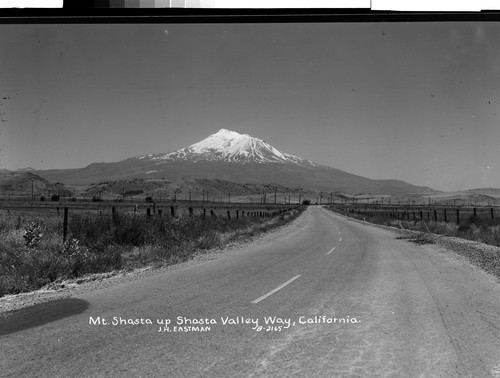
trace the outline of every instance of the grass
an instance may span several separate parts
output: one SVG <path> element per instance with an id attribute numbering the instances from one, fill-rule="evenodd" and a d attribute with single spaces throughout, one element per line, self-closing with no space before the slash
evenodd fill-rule
<path id="1" fill-rule="evenodd" d="M 500 247 L 500 219 L 493 219 L 485 217 L 476 217 L 470 216 L 459 224 L 447 222 L 426 221 L 418 220 L 414 221 L 402 220 L 397 220 L 379 215 L 368 216 L 367 214 L 348 213 L 349 216 L 357 219 L 364 220 L 372 223 L 391 226 L 426 233 L 430 233 L 456 237 L 479 242 Z M 422 238 L 429 239 L 422 236 Z"/>
<path id="2" fill-rule="evenodd" d="M 295 218 L 303 211 L 303 206 L 289 212 L 267 217 L 234 217 L 188 216 L 177 218 L 166 216 L 151 216 L 117 213 L 114 217 L 89 213 L 72 213 L 69 220 L 69 234 L 66 242 L 62 244 L 62 219 L 52 217 L 39 217 L 6 216 L 0 217 L 0 296 L 35 290 L 55 281 L 83 276 L 87 274 L 108 272 L 113 270 L 132 269 L 148 265 L 159 266 L 174 264 L 188 260 L 197 253 L 223 246 L 235 240 L 242 240 L 280 226 Z"/>

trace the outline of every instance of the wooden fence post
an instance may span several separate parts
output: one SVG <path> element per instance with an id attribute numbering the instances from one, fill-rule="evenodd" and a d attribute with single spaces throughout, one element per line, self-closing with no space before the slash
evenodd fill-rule
<path id="1" fill-rule="evenodd" d="M 492 208 L 490 208 L 491 219 L 494 220 L 494 209 Z"/>
<path id="2" fill-rule="evenodd" d="M 230 210 L 227 210 L 227 214 L 229 221 L 231 219 L 230 212 Z"/>
<path id="3" fill-rule="evenodd" d="M 174 217 L 175 217 L 175 210 L 174 206 L 171 206 L 170 211 L 171 209 L 171 216 Z"/>
<path id="4" fill-rule="evenodd" d="M 113 205 L 112 208 L 112 220 L 114 224 L 116 221 L 116 209 Z"/>
<path id="5" fill-rule="evenodd" d="M 458 207 L 456 210 L 456 224 L 459 225 L 460 221 L 460 215 Z"/>
<path id="6" fill-rule="evenodd" d="M 68 225 L 68 207 L 65 207 L 64 210 L 63 228 L 63 243 L 66 242 L 67 237 Z"/>
<path id="7" fill-rule="evenodd" d="M 476 208 L 473 208 L 473 216 L 475 219 L 477 215 Z"/>
<path id="8" fill-rule="evenodd" d="M 162 216 L 162 209 L 159 209 L 158 211 L 158 215 L 161 216 Z"/>
<path id="9" fill-rule="evenodd" d="M 434 209 L 434 221 L 437 222 L 437 210 Z"/>
<path id="10" fill-rule="evenodd" d="M 151 215 L 151 210 L 148 206 L 147 211 L 147 217 L 150 217 Z"/>
<path id="11" fill-rule="evenodd" d="M 443 210 L 444 222 L 447 223 L 447 210 L 445 209 Z"/>
<path id="12" fill-rule="evenodd" d="M 236 210 L 236 219 L 239 219 L 239 210 Z"/>
<path id="13" fill-rule="evenodd" d="M 191 207 L 189 207 L 189 216 L 193 216 L 193 208 Z"/>
<path id="14" fill-rule="evenodd" d="M 206 216 L 206 210 L 207 209 L 203 208 L 203 218 L 207 217 Z"/>

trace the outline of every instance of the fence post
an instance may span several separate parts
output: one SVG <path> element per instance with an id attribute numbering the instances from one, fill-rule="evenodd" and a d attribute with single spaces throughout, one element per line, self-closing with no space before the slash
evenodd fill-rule
<path id="1" fill-rule="evenodd" d="M 491 219 L 494 220 L 494 209 L 492 208 L 490 208 Z"/>
<path id="2" fill-rule="evenodd" d="M 215 215 L 213 211 L 214 210 L 210 210 L 211 217 L 215 217 Z"/>
<path id="3" fill-rule="evenodd" d="M 229 221 L 231 219 L 230 212 L 230 210 L 227 210 L 227 214 Z"/>
<path id="4" fill-rule="evenodd" d="M 114 224 L 116 221 L 116 209 L 113 205 L 112 208 L 112 220 Z"/>
<path id="5" fill-rule="evenodd" d="M 159 209 L 158 211 L 158 215 L 161 216 L 162 216 L 162 209 Z"/>
<path id="6" fill-rule="evenodd" d="M 67 237 L 68 225 L 68 207 L 65 207 L 64 210 L 63 228 L 63 243 L 66 242 Z"/>
<path id="7" fill-rule="evenodd" d="M 148 206 L 147 211 L 147 217 L 150 217 L 151 215 L 151 210 Z"/>
<path id="8" fill-rule="evenodd" d="M 434 219 L 436 223 L 437 221 L 437 210 L 434 209 Z"/>
<path id="9" fill-rule="evenodd" d="M 477 212 L 476 213 L 476 208 L 473 208 L 473 217 L 476 218 Z"/>
<path id="10" fill-rule="evenodd" d="M 236 210 L 236 219 L 239 219 L 239 210 Z"/>
<path id="11" fill-rule="evenodd" d="M 171 206 L 170 210 L 171 208 L 171 216 L 174 217 L 175 217 L 175 210 L 174 206 Z"/>
<path id="12" fill-rule="evenodd" d="M 207 209 L 203 208 L 203 218 L 207 217 L 206 216 L 206 210 Z"/>
<path id="13" fill-rule="evenodd" d="M 459 225 L 460 221 L 460 217 L 459 210 L 457 207 L 456 212 L 456 224 Z"/>
<path id="14" fill-rule="evenodd" d="M 419 212 L 420 220 L 423 220 L 423 212 L 421 209 Z"/>
<path id="15" fill-rule="evenodd" d="M 189 216 L 193 216 L 193 208 L 191 207 L 189 207 Z"/>

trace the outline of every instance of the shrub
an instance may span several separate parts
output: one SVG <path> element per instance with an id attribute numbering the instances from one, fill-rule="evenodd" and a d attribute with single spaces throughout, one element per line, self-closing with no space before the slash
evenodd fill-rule
<path id="1" fill-rule="evenodd" d="M 60 195 L 58 194 L 52 194 L 51 197 L 51 201 L 56 202 L 60 200 Z"/>

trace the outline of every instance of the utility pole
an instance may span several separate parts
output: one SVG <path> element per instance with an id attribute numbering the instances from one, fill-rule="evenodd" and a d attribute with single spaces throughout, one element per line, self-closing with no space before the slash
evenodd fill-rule
<path id="1" fill-rule="evenodd" d="M 275 187 L 274 196 L 274 202 L 276 205 L 277 199 L 277 187 Z"/>

